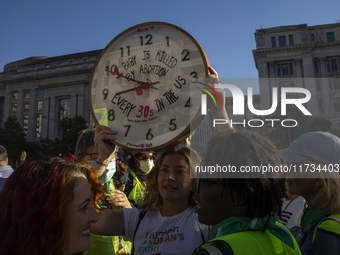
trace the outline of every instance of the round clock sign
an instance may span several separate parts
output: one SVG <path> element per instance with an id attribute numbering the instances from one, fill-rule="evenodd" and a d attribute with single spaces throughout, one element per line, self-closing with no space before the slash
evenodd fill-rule
<path id="1" fill-rule="evenodd" d="M 160 151 L 184 141 L 190 134 L 190 125 L 199 125 L 200 119 L 200 102 L 201 90 L 196 89 L 197 85 L 196 81 L 200 78 L 204 78 L 208 73 L 209 61 L 203 50 L 193 37 L 182 29 L 174 25 L 162 22 L 149 22 L 134 26 L 124 31 L 112 40 L 103 51 L 97 61 L 92 73 L 89 89 L 89 99 L 91 113 L 96 124 L 107 126 L 118 132 L 115 143 L 124 149 L 136 151 Z M 191 126 L 191 131 L 195 129 Z"/>

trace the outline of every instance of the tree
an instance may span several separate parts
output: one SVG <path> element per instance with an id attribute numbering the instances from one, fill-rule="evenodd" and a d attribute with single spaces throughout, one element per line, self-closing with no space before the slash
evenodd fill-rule
<path id="1" fill-rule="evenodd" d="M 25 135 L 24 131 L 20 124 L 17 120 L 16 117 L 9 117 L 4 124 L 4 128 L 0 130 L 0 144 L 6 148 L 8 153 L 8 157 L 14 161 L 19 160 L 21 155 L 22 151 L 24 151 L 28 152 L 28 148 L 30 153 L 35 152 L 35 146 L 31 144 L 28 144 Z"/>
<path id="2" fill-rule="evenodd" d="M 64 155 L 67 151 L 71 150 L 71 151 L 75 149 L 75 145 L 77 141 L 79 134 L 80 131 L 87 128 L 86 121 L 83 117 L 79 115 L 76 115 L 72 118 L 67 117 L 63 118 L 60 122 L 60 126 L 62 131 L 63 136 L 62 136 L 60 152 Z"/>

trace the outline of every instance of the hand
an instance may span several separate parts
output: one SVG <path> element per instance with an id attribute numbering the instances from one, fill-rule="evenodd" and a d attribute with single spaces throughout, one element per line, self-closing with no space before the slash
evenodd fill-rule
<path id="1" fill-rule="evenodd" d="M 106 199 L 110 204 L 114 204 L 116 206 L 120 206 L 124 208 L 132 208 L 130 203 L 128 199 L 125 194 L 121 191 L 113 189 L 107 192 L 114 195 L 110 196 L 109 195 Z"/>
<path id="2" fill-rule="evenodd" d="M 94 141 L 98 148 L 98 156 L 97 161 L 104 164 L 108 165 L 110 163 L 111 159 L 114 159 L 115 145 L 110 141 L 116 140 L 116 138 L 114 135 L 118 134 L 117 133 L 116 131 L 112 131 L 110 128 L 100 125 L 96 125 L 95 132 L 95 136 Z"/>
<path id="3" fill-rule="evenodd" d="M 218 79 L 218 74 L 215 70 L 214 68 L 210 67 L 208 67 L 210 74 L 207 75 L 203 80 L 203 81 L 208 83 L 219 84 L 220 82 L 219 77 Z"/>

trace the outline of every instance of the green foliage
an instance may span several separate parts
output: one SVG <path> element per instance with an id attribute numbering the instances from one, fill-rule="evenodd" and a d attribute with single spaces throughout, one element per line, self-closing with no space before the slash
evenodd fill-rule
<path id="1" fill-rule="evenodd" d="M 0 144 L 6 148 L 8 153 L 8 157 L 14 161 L 20 161 L 20 156 L 23 151 L 26 151 L 28 155 L 32 156 L 36 153 L 39 147 L 38 145 L 30 142 L 27 142 L 24 131 L 20 124 L 15 117 L 9 117 L 4 124 L 4 128 L 0 130 Z"/>
<path id="2" fill-rule="evenodd" d="M 80 131 L 87 128 L 86 121 L 83 117 L 79 115 L 75 115 L 72 119 L 68 117 L 64 118 L 60 121 L 60 125 L 62 132 L 63 135 L 61 141 L 61 147 L 60 151 L 63 155 L 69 150 L 73 150 L 75 149 L 75 145 L 77 141 L 79 134 Z M 57 138 L 58 142 L 59 144 L 59 138 L 58 140 Z"/>
<path id="3" fill-rule="evenodd" d="M 31 157 L 38 153 L 41 153 L 45 155 L 56 156 L 59 154 L 64 155 L 69 150 L 74 150 L 75 145 L 79 135 L 79 132 L 84 129 L 88 127 L 86 125 L 86 121 L 81 115 L 77 115 L 72 118 L 65 118 L 59 122 L 60 124 L 63 135 L 61 139 L 57 138 L 53 140 L 47 137 L 40 139 L 40 144 L 29 142 L 26 140 L 24 131 L 20 124 L 15 117 L 9 117 L 4 124 L 4 128 L 0 129 L 0 144 L 6 148 L 8 152 L 8 157 L 13 160 L 13 162 L 20 160 L 20 156 L 22 151 L 26 151 L 27 157 Z"/>

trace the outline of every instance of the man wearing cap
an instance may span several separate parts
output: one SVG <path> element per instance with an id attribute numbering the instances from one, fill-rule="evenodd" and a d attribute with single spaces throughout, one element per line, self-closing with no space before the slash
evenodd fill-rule
<path id="1" fill-rule="evenodd" d="M 8 157 L 6 148 L 2 146 L 0 146 L 0 191 L 1 191 L 3 187 L 5 182 L 7 179 L 11 174 L 14 171 L 11 166 L 8 165 Z"/>
<path id="2" fill-rule="evenodd" d="M 308 206 L 305 210 L 301 222 L 301 226 L 299 229 L 293 228 L 293 232 L 296 237 L 303 255 L 312 254 L 340 254 L 340 170 L 340 139 L 336 136 L 327 132 L 311 132 L 300 136 L 287 148 L 280 151 L 282 156 L 285 158 L 285 163 L 290 165 L 291 170 L 287 177 L 288 189 L 289 193 L 304 197 Z"/>

